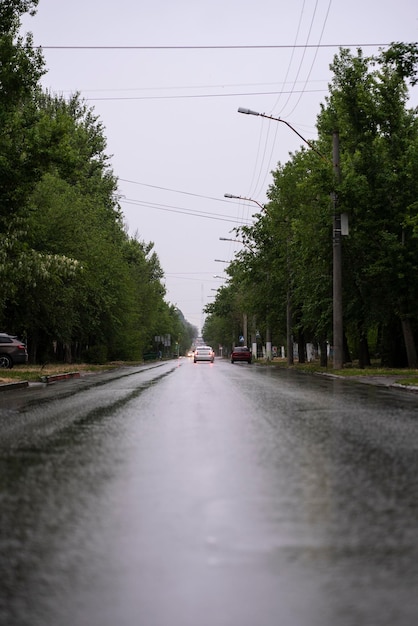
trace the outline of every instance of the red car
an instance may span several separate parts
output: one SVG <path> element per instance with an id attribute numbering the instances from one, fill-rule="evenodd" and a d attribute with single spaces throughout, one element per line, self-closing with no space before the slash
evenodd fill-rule
<path id="1" fill-rule="evenodd" d="M 252 363 L 252 353 L 250 349 L 246 346 L 237 346 L 232 349 L 231 355 L 231 363 L 238 361 L 244 361 L 250 364 Z"/>

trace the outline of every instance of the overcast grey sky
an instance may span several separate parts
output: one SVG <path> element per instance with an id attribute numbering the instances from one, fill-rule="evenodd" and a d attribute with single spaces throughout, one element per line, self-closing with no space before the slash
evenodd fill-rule
<path id="1" fill-rule="evenodd" d="M 418 42 L 418 7 L 415 0 L 293 0 L 287 3 L 282 0 L 117 0 L 40 0 L 36 17 L 24 19 L 22 32 L 32 31 L 35 43 L 43 47 L 48 71 L 42 84 L 55 93 L 66 95 L 79 90 L 104 124 L 112 167 L 120 182 L 121 204 L 129 232 L 154 245 L 166 276 L 167 300 L 180 308 L 188 321 L 200 328 L 204 319 L 202 311 L 223 281 L 213 275 L 223 275 L 225 266 L 214 259 L 232 260 L 241 244 L 222 241 L 218 237 L 232 237 L 231 228 L 249 220 L 258 209 L 257 204 L 224 199 L 224 192 L 249 197 L 263 204 L 271 181 L 271 171 L 302 145 L 299 137 L 283 124 L 237 113 L 240 106 L 286 119 L 307 140 L 316 138 L 315 123 L 331 77 L 328 67 L 339 46 L 362 46 L 366 55 L 378 52 L 378 47 L 395 41 Z M 413 104 L 417 105 L 416 88 L 411 95 Z"/>

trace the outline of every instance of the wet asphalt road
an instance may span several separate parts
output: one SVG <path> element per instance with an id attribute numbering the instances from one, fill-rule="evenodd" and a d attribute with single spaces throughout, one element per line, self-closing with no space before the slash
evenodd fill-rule
<path id="1" fill-rule="evenodd" d="M 335 379 L 327 379 L 217 360 L 214 364 L 196 364 L 184 359 L 149 367 L 133 368 L 0 395 L 0 625 L 11 626 L 412 626 L 418 622 L 418 397 L 414 394 Z"/>

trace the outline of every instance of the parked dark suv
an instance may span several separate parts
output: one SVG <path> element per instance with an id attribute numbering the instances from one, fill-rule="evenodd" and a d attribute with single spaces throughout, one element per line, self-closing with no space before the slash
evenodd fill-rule
<path id="1" fill-rule="evenodd" d="M 11 368 L 16 364 L 27 363 L 28 357 L 26 345 L 15 336 L 10 335 L 6 333 L 0 333 L 0 368 Z"/>

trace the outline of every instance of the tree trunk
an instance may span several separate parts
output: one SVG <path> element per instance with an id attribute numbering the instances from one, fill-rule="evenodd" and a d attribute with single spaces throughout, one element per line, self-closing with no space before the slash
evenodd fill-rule
<path id="1" fill-rule="evenodd" d="M 408 363 L 405 343 L 403 336 L 402 322 L 400 317 L 398 316 L 392 318 L 381 327 L 380 351 L 381 355 L 381 363 L 383 367 L 394 367 L 392 368 L 406 367 Z"/>
<path id="2" fill-rule="evenodd" d="M 253 360 L 257 359 L 257 346 L 256 325 L 256 316 L 254 315 L 252 319 L 251 339 L 252 359 Z"/>
<path id="3" fill-rule="evenodd" d="M 267 320 L 266 335 L 266 358 L 269 362 L 272 358 L 272 351 L 271 336 L 271 332 L 269 323 Z"/>
<path id="4" fill-rule="evenodd" d="M 326 340 L 324 340 L 320 342 L 320 365 L 323 367 L 327 367 L 328 363 L 327 350 L 327 344 Z"/>
<path id="5" fill-rule="evenodd" d="M 409 318 L 402 318 L 401 321 L 404 340 L 407 355 L 408 365 L 409 368 L 417 368 L 417 353 L 412 329 L 411 324 Z"/>
<path id="6" fill-rule="evenodd" d="M 294 364 L 293 351 L 292 324 L 292 311 L 291 302 L 290 291 L 288 291 L 287 296 L 287 363 L 290 367 Z"/>
<path id="7" fill-rule="evenodd" d="M 304 334 L 302 330 L 298 330 L 298 362 L 302 364 L 306 362 L 306 358 L 305 356 L 306 352 L 305 345 L 305 339 Z"/>
<path id="8" fill-rule="evenodd" d="M 346 335 L 344 331 L 343 336 L 343 363 L 351 363 L 352 361 L 350 352 Z"/>
<path id="9" fill-rule="evenodd" d="M 363 370 L 366 366 L 370 366 L 370 357 L 368 344 L 367 337 L 364 333 L 361 333 L 359 343 L 359 367 Z"/>

